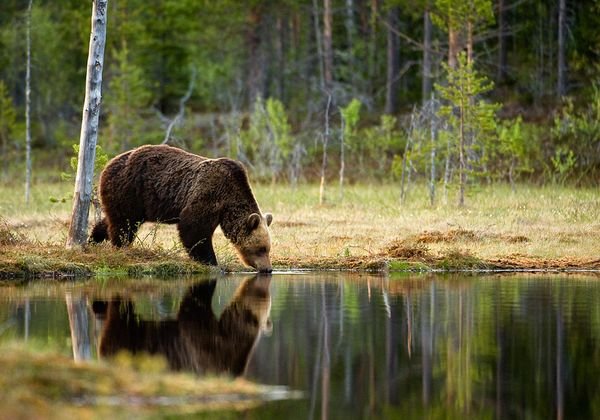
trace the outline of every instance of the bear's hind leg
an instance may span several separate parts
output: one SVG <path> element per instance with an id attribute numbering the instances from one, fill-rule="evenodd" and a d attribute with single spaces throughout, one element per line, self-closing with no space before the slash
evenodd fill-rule
<path id="1" fill-rule="evenodd" d="M 89 243 L 100 243 L 108 239 L 108 224 L 106 218 L 104 218 L 94 226 L 88 240 Z"/>

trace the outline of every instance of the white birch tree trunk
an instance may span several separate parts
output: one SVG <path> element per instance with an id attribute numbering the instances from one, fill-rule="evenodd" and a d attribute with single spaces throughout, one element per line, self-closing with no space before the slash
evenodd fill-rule
<path id="1" fill-rule="evenodd" d="M 325 184 L 327 161 L 327 148 L 329 140 L 330 135 L 329 122 L 329 115 L 330 107 L 332 100 L 331 94 L 328 97 L 325 115 L 325 132 L 323 138 L 323 150 L 321 171 L 321 175 L 319 193 L 319 205 L 323 205 L 325 198 Z"/>
<path id="2" fill-rule="evenodd" d="M 92 195 L 95 153 L 97 141 L 101 99 L 102 75 L 106 36 L 107 6 L 108 0 L 94 0 L 93 5 L 91 23 L 91 33 L 87 66 L 86 89 L 83 111 L 77 172 L 74 191 L 72 215 L 66 244 L 67 248 L 83 245 L 86 241 L 89 211 Z"/>
<path id="3" fill-rule="evenodd" d="M 30 127 L 31 111 L 31 24 L 32 4 L 33 0 L 29 0 L 27 12 L 26 35 L 26 54 L 27 58 L 26 67 L 25 105 L 26 123 L 26 171 L 25 194 L 25 200 L 26 204 L 29 204 L 30 197 L 31 177 L 32 170 L 31 159 L 31 131 Z"/>

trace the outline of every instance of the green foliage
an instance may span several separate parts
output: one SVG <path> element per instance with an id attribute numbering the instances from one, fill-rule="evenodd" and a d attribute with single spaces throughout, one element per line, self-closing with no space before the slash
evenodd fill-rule
<path id="1" fill-rule="evenodd" d="M 553 172 L 555 182 L 563 184 L 572 171 L 576 164 L 576 158 L 573 151 L 564 146 L 560 146 L 555 149 L 555 153 L 553 157 L 551 157 L 552 166 L 554 171 Z"/>
<path id="2" fill-rule="evenodd" d="M 571 99 L 567 99 L 561 111 L 554 119 L 554 123 L 551 132 L 553 142 L 555 146 L 554 156 L 551 158 L 553 173 L 559 182 L 563 182 L 576 173 L 578 176 L 587 175 L 597 179 L 600 174 L 600 123 L 600 82 L 596 82 L 592 86 L 590 97 L 582 106 L 576 107 Z"/>
<path id="3" fill-rule="evenodd" d="M 129 50 L 125 42 L 121 48 L 114 53 L 114 67 L 110 81 L 107 88 L 105 110 L 108 114 L 108 133 L 102 142 L 111 153 L 116 153 L 140 145 L 144 123 L 142 112 L 148 108 L 151 97 L 150 92 L 147 87 L 148 83 L 145 79 L 144 73 L 141 67 L 131 62 Z"/>
<path id="4" fill-rule="evenodd" d="M 494 23 L 494 15 L 493 4 L 491 0 L 434 0 L 434 5 L 432 17 L 432 22 L 442 29 L 455 28 L 455 29 L 462 28 L 468 22 L 481 25 L 488 25 Z"/>
<path id="5" fill-rule="evenodd" d="M 536 148 L 540 141 L 538 133 L 532 132 L 531 125 L 524 124 L 520 116 L 515 119 L 502 120 L 497 126 L 497 136 L 499 142 L 497 148 L 497 155 L 492 156 L 494 163 L 493 168 L 498 176 L 502 179 L 507 176 L 509 180 L 513 185 L 521 174 L 531 172 L 534 167 L 534 158 L 539 152 Z"/>
<path id="6" fill-rule="evenodd" d="M 295 142 L 284 106 L 282 102 L 273 98 L 268 98 L 266 103 L 257 96 L 250 119 L 248 129 L 240 133 L 244 150 L 245 157 L 255 167 L 258 176 L 265 178 L 270 177 L 273 181 L 279 176 L 284 167 L 290 163 L 290 158 Z"/>
<path id="7" fill-rule="evenodd" d="M 94 166 L 94 175 L 95 178 L 108 162 L 109 158 L 100 145 L 96 145 L 96 150 Z M 79 144 L 73 144 L 72 147 L 74 155 L 70 160 L 70 165 L 73 171 L 76 172 L 78 166 Z M 68 179 L 73 179 L 74 175 L 72 174 L 64 174 L 63 178 Z"/>
<path id="8" fill-rule="evenodd" d="M 355 134 L 356 127 L 359 121 L 360 117 L 360 112 L 362 104 L 359 99 L 353 98 L 346 107 L 341 107 L 340 112 L 344 122 L 344 135 L 347 140 Z"/>
<path id="9" fill-rule="evenodd" d="M 439 108 L 438 115 L 447 121 L 453 142 L 452 148 L 457 149 L 456 155 L 463 155 L 460 171 L 467 171 L 473 174 L 477 174 L 475 166 L 479 162 L 479 175 L 489 175 L 486 170 L 488 160 L 497 145 L 496 129 L 497 125 L 496 113 L 499 108 L 499 104 L 492 104 L 480 99 L 480 95 L 490 91 L 493 87 L 493 83 L 484 76 L 480 75 L 468 61 L 465 53 L 461 52 L 457 58 L 458 65 L 454 70 L 444 63 L 444 68 L 447 73 L 447 85 L 435 84 L 436 89 L 441 98 L 448 102 Z M 479 161 L 468 161 L 470 155 L 479 156 Z"/>
<path id="10" fill-rule="evenodd" d="M 121 0 L 109 3 L 109 21 L 105 60 L 100 142 L 110 155 L 145 143 L 158 143 L 165 135 L 158 112 L 172 117 L 189 85 L 191 67 L 198 69 L 194 90 L 186 106 L 186 120 L 177 130 L 184 146 L 202 155 L 231 155 L 255 166 L 257 176 L 279 180 L 291 166 L 311 177 L 322 156 L 318 140 L 324 128 L 323 94 L 320 89 L 315 23 L 313 1 L 224 1 L 166 0 L 161 1 Z M 523 115 L 522 133 L 513 130 L 511 122 L 484 130 L 491 136 L 502 136 L 498 145 L 479 139 L 480 132 L 466 133 L 477 140 L 468 146 L 475 173 L 503 180 L 512 169 L 516 178 L 528 171 L 541 182 L 555 178 L 551 157 L 567 162 L 564 150 L 572 150 L 576 163 L 565 175 L 565 181 L 594 183 L 600 176 L 600 169 L 594 99 L 598 87 L 589 82 L 600 76 L 600 17 L 598 0 L 583 0 L 569 4 L 569 36 L 566 41 L 567 76 L 573 103 L 562 108 L 551 134 L 556 78 L 556 5 L 538 0 L 508 8 L 504 17 L 507 37 L 512 45 L 507 51 L 508 74 L 490 95 L 506 104 L 504 115 Z M 375 2 L 333 2 L 334 104 L 344 105 L 342 114 L 330 113 L 331 145 L 335 146 L 339 118 L 345 118 L 347 176 L 363 178 L 388 176 L 393 157 L 402 158 L 405 134 L 396 129 L 391 141 L 380 119 L 385 98 L 388 25 L 383 23 L 390 7 L 397 7 L 403 34 L 414 41 L 401 42 L 397 51 L 402 59 L 402 83 L 398 83 L 401 113 L 394 115 L 396 127 L 407 127 L 405 116 L 421 96 L 422 73 L 415 64 L 423 57 L 417 45 L 423 42 L 423 13 L 427 9 L 440 30 L 432 31 L 433 52 L 444 48 L 443 31 L 453 30 L 462 48 L 469 27 L 474 36 L 474 57 L 487 56 L 478 70 L 491 77 L 496 71 L 495 55 L 500 37 L 488 36 L 498 11 L 493 0 L 386 0 Z M 71 0 L 32 3 L 32 138 L 34 149 L 68 148 L 79 129 L 90 27 L 90 4 Z M 12 139 L 20 139 L 24 117 L 25 17 L 27 2 L 5 1 L 0 8 L 0 78 L 16 110 Z M 408 152 L 416 175 L 425 177 L 428 132 L 424 126 L 410 132 L 414 145 Z M 435 165 L 443 169 L 445 134 L 441 131 Z M 256 92 L 263 98 L 261 111 L 257 113 L 250 92 Z M 335 170 L 337 154 L 330 154 L 329 178 Z M 6 159 L 9 166 L 21 164 L 16 155 Z M 441 71 L 432 75 L 440 83 Z"/>
<path id="11" fill-rule="evenodd" d="M 351 137 L 354 141 L 349 144 L 353 155 L 357 159 L 360 172 L 365 176 L 366 166 L 368 165 L 375 169 L 375 175 L 381 177 L 388 175 L 395 155 L 400 154 L 406 141 L 406 136 L 404 132 L 398 129 L 398 122 L 396 117 L 384 114 L 380 117 L 379 124 L 374 126 L 365 128 L 356 135 Z"/>
<path id="12" fill-rule="evenodd" d="M 16 112 L 11 98 L 8 93 L 6 84 L 0 79 L 0 140 L 4 149 L 12 137 L 16 127 Z"/>

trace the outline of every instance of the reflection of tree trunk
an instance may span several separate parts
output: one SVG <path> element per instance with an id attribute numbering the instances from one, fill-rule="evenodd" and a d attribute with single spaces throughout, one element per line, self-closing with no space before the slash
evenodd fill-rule
<path id="1" fill-rule="evenodd" d="M 411 304 L 409 296 L 405 296 L 404 300 L 405 300 L 406 315 L 407 325 L 407 353 L 410 360 L 412 353 L 412 311 Z"/>
<path id="2" fill-rule="evenodd" d="M 503 362 L 503 336 L 500 322 L 500 309 L 502 304 L 499 289 L 498 283 L 496 286 L 495 308 L 495 312 L 496 346 L 497 350 L 496 363 L 496 390 L 495 413 L 495 418 L 502 418 L 502 384 Z"/>
<path id="3" fill-rule="evenodd" d="M 24 341 L 28 341 L 30 328 L 31 312 L 30 301 L 29 297 L 25 299 L 24 320 Z"/>
<path id="4" fill-rule="evenodd" d="M 396 33 L 398 25 L 399 7 L 391 7 L 388 13 L 387 47 L 387 76 L 386 93 L 385 114 L 394 114 L 397 110 L 397 96 L 399 65 L 399 39 Z"/>
<path id="5" fill-rule="evenodd" d="M 323 283 L 322 288 L 322 307 L 323 331 L 323 341 L 322 364 L 322 377 L 321 390 L 322 394 L 321 403 L 321 419 L 327 419 L 328 417 L 329 394 L 330 382 L 330 360 L 329 337 L 329 329 L 327 311 L 325 299 L 325 286 Z"/>
<path id="6" fill-rule="evenodd" d="M 564 417 L 564 393 L 563 380 L 564 382 L 563 373 L 563 338 L 564 332 L 562 312 L 560 305 L 557 310 L 556 321 L 556 394 L 555 398 L 556 404 L 556 416 L 557 420 L 562 420 Z M 559 300 L 559 305 L 561 304 Z"/>
<path id="7" fill-rule="evenodd" d="M 433 297 L 433 293 L 431 291 L 429 308 L 425 303 L 425 298 L 421 306 L 421 344 L 422 366 L 422 396 L 423 404 L 425 407 L 429 406 L 431 399 L 432 375 L 432 357 L 431 336 L 432 334 L 430 326 L 431 319 L 426 310 L 433 311 L 432 301 Z"/>
<path id="8" fill-rule="evenodd" d="M 390 376 L 393 375 L 393 347 L 392 326 L 391 311 L 386 290 L 383 288 L 383 299 L 386 309 L 387 315 L 385 321 L 385 356 L 386 366 L 384 374 L 384 394 L 385 398 L 384 401 L 386 405 L 390 405 L 392 390 Z"/>
<path id="9" fill-rule="evenodd" d="M 74 360 L 77 361 L 89 360 L 91 357 L 91 350 L 89 332 L 88 314 L 85 299 L 81 297 L 73 298 L 71 293 L 66 293 L 65 298 L 68 314 L 73 352 Z"/>

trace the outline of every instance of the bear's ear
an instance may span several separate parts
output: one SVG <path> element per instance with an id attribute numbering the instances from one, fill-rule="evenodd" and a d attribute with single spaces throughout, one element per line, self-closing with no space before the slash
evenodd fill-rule
<path id="1" fill-rule="evenodd" d="M 259 226 L 261 219 L 260 215 L 256 213 L 252 213 L 249 217 L 248 215 L 247 223 L 247 227 L 249 231 L 251 231 L 255 229 Z"/>
<path id="2" fill-rule="evenodd" d="M 273 215 L 270 213 L 265 213 L 264 217 L 265 217 L 267 225 L 268 226 L 270 226 L 273 220 Z"/>

